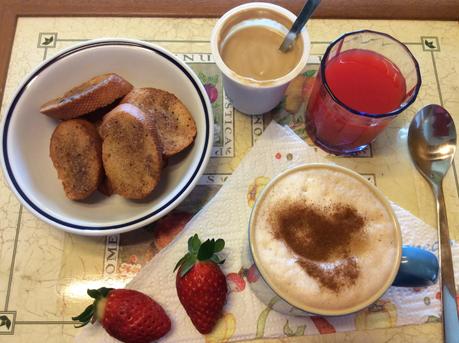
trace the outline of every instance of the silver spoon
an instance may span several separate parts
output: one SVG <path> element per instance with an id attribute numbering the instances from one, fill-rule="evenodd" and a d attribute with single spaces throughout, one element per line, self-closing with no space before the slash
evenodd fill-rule
<path id="1" fill-rule="evenodd" d="M 290 30 L 279 48 L 284 53 L 288 52 L 293 46 L 297 36 L 311 16 L 319 4 L 321 0 L 308 0 L 295 21 L 292 26 Z"/>
<path id="2" fill-rule="evenodd" d="M 441 272 L 441 283 L 443 311 L 443 333 L 445 342 L 459 342 L 459 322 L 456 299 L 456 293 L 447 218 L 442 186 L 443 179 L 450 167 L 456 150 L 456 132 L 453 119 L 445 109 L 438 105 L 428 105 L 420 110 L 413 119 L 410 125 L 408 133 L 408 145 L 411 157 L 417 168 L 431 186 L 436 198 L 437 222 L 439 233 L 439 249 Z"/>

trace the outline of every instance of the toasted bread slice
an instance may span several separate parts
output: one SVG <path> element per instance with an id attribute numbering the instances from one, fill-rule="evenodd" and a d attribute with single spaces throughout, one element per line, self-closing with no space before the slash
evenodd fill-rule
<path id="1" fill-rule="evenodd" d="M 162 165 L 161 147 L 153 120 L 147 116 L 138 108 L 130 104 L 121 104 L 105 116 L 99 129 L 103 142 L 102 155 L 105 171 L 114 193 L 130 199 L 143 199 L 151 193 L 159 182 Z"/>
<path id="2" fill-rule="evenodd" d="M 112 103 L 117 99 L 122 97 L 132 90 L 133 86 L 117 74 L 111 73 L 97 76 L 82 84 L 75 87 L 68 91 L 61 97 L 48 101 L 40 107 L 40 112 L 44 114 L 57 119 L 66 120 L 78 117 L 96 110 Z"/>
<path id="3" fill-rule="evenodd" d="M 103 173 L 102 158 L 102 142 L 94 125 L 84 120 L 77 119 L 62 122 L 57 126 L 52 135 L 50 143 L 50 156 L 57 171 L 58 177 L 62 182 L 67 198 L 74 200 L 81 200 L 86 198 L 96 190 L 102 180 Z"/>
<path id="4" fill-rule="evenodd" d="M 196 125 L 192 116 L 186 107 L 175 95 L 163 90 L 152 88 L 142 88 L 138 89 L 134 89 L 123 98 L 121 103 L 129 103 L 138 107 L 148 115 L 154 118 L 165 157 L 169 157 L 178 153 L 190 145 L 193 141 L 196 135 Z"/>

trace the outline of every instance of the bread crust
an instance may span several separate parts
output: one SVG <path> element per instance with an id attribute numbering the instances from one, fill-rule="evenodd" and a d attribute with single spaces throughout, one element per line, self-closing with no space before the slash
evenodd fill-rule
<path id="1" fill-rule="evenodd" d="M 155 189 L 159 182 L 163 163 L 162 159 L 161 148 L 154 121 L 146 115 L 137 107 L 130 104 L 121 104 L 105 116 L 99 129 L 100 134 L 103 140 L 102 153 L 103 163 L 106 175 L 114 192 L 129 199 L 142 199 L 146 197 Z"/>
<path id="2" fill-rule="evenodd" d="M 67 120 L 78 117 L 96 110 L 112 103 L 116 100 L 124 96 L 132 90 L 133 86 L 127 81 L 120 76 L 114 73 L 98 75 L 66 92 L 63 96 L 50 100 L 41 106 L 40 112 L 55 119 Z"/>
<path id="3" fill-rule="evenodd" d="M 163 153 L 166 158 L 175 155 L 187 147 L 192 144 L 197 133 L 195 121 L 186 107 L 175 95 L 163 90 L 152 88 L 135 88 L 122 99 L 121 103 L 130 103 L 140 108 L 147 115 L 153 118 L 156 124 L 158 131 L 158 135 L 163 148 Z"/>
<path id="4" fill-rule="evenodd" d="M 98 187 L 103 178 L 102 153 L 102 142 L 94 125 L 87 121 L 79 119 L 75 119 L 62 122 L 56 127 L 52 135 L 50 143 L 50 156 L 54 166 L 57 171 L 58 177 L 61 181 L 66 195 L 70 200 L 82 200 L 90 196 Z"/>

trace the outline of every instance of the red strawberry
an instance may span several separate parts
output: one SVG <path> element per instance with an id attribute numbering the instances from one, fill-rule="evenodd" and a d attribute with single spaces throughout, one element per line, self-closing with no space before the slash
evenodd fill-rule
<path id="1" fill-rule="evenodd" d="M 71 318 L 82 323 L 75 327 L 81 327 L 91 322 L 98 320 L 109 334 L 119 340 L 126 343 L 148 343 L 165 335 L 171 329 L 171 323 L 169 318 L 161 306 L 148 296 L 138 291 L 126 289 L 113 289 L 104 287 L 97 290 L 87 290 L 89 296 L 95 299 L 94 303 L 88 306 L 83 313 L 76 317 Z"/>
<path id="2" fill-rule="evenodd" d="M 213 240 L 206 240 L 202 245 L 197 233 L 188 240 L 188 252 L 176 265 L 174 271 L 178 269 L 176 280 L 176 286 L 179 299 L 186 311 L 192 322 L 199 332 L 203 334 L 210 333 L 218 320 L 221 316 L 223 307 L 226 301 L 227 293 L 227 285 L 225 276 L 218 265 L 223 263 L 216 253 L 220 252 L 224 247 L 225 244 L 223 239 Z"/>

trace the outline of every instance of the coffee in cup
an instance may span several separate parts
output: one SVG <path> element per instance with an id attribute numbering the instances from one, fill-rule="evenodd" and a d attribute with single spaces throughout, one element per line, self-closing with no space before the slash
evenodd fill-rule
<path id="1" fill-rule="evenodd" d="M 291 50 L 285 53 L 279 50 L 287 32 L 285 27 L 292 23 L 285 17 L 276 12 L 253 8 L 245 11 L 234 17 L 226 23 L 221 32 L 221 41 L 219 44 L 220 54 L 223 61 L 240 79 L 248 83 L 269 83 L 288 74 L 300 61 L 303 51 L 303 44 L 302 40 L 298 40 L 293 46 Z"/>
<path id="2" fill-rule="evenodd" d="M 232 102 L 235 108 L 246 114 L 261 114 L 269 111 L 279 104 L 283 97 L 285 89 L 290 81 L 303 71 L 309 55 L 310 43 L 308 34 L 305 28 L 299 35 L 292 50 L 287 53 L 280 52 L 279 48 L 285 36 L 296 18 L 294 14 L 279 6 L 267 3 L 254 2 L 239 6 L 224 14 L 217 22 L 211 37 L 211 48 L 216 64 L 222 73 L 224 90 L 226 95 Z"/>
<path id="3" fill-rule="evenodd" d="M 253 258 L 265 281 L 279 296 L 292 305 L 304 311 L 326 315 L 336 315 L 350 313 L 367 306 L 379 298 L 393 282 L 399 268 L 401 252 L 401 236 L 399 227 L 392 210 L 386 200 L 358 175 L 343 168 L 332 166 L 312 164 L 283 173 L 270 184 L 257 202 L 250 223 L 250 242 Z"/>

